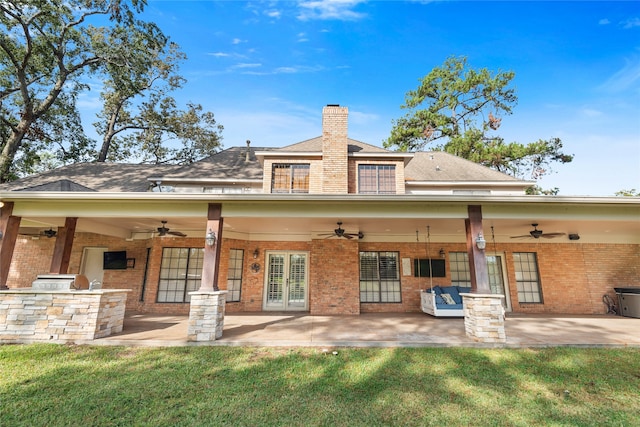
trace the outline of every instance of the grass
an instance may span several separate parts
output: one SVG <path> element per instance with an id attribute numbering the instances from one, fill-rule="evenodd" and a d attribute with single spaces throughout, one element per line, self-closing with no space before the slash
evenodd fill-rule
<path id="1" fill-rule="evenodd" d="M 0 426 L 184 426 L 188 425 L 279 426 L 375 426 L 421 425 L 527 426 L 534 425 L 574 426 L 640 426 L 640 349 L 568 348 L 527 349 L 466 349 L 462 348 L 386 349 L 336 349 L 337 355 L 310 348 L 175 347 L 154 349 L 100 346 L 37 345 L 0 345 Z"/>

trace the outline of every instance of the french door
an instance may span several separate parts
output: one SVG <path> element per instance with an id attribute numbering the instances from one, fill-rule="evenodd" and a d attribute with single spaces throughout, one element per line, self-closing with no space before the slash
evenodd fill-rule
<path id="1" fill-rule="evenodd" d="M 304 252 L 277 251 L 279 252 L 267 252 L 267 269 L 265 277 L 265 287 L 263 305 L 263 310 L 282 311 L 306 311 L 308 308 L 308 254 Z"/>
<path id="2" fill-rule="evenodd" d="M 507 281 L 506 281 L 503 254 L 487 254 L 486 258 L 487 262 L 489 281 L 490 288 L 492 294 L 504 295 L 503 305 L 504 305 L 506 311 L 511 312 L 511 303 L 508 289 L 506 285 Z"/>

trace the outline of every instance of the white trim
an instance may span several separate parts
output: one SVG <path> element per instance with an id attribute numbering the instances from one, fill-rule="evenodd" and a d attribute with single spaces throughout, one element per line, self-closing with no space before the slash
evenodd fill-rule
<path id="1" fill-rule="evenodd" d="M 257 151 L 254 153 L 256 157 L 318 157 L 324 155 L 322 151 L 311 152 L 297 151 Z"/>
<path id="2" fill-rule="evenodd" d="M 160 201 L 171 203 L 176 201 L 255 202 L 272 202 L 291 201 L 324 202 L 329 201 L 352 202 L 371 202 L 375 203 L 392 202 L 421 202 L 475 204 L 543 204 L 628 205 L 637 205 L 640 209 L 640 197 L 566 196 L 526 196 L 474 195 L 417 195 L 413 194 L 391 195 L 325 194 L 273 194 L 269 193 L 253 194 L 220 194 L 198 193 L 122 192 L 65 192 L 37 191 L 5 191 L 0 193 L 0 200 L 4 202 L 11 201 L 37 201 L 41 202 L 54 200 L 65 201 L 79 200 L 84 201 L 115 200 Z"/>
<path id="3" fill-rule="evenodd" d="M 405 181 L 405 186 L 417 186 L 440 187 L 461 187 L 465 188 L 472 187 L 485 187 L 489 186 L 494 187 L 513 187 L 526 188 L 537 183 L 534 181 L 519 181 L 513 180 L 515 181 Z"/>

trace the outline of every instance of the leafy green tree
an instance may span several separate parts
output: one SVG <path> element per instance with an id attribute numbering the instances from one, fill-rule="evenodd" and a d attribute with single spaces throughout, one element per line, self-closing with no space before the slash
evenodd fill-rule
<path id="1" fill-rule="evenodd" d="M 435 68 L 422 79 L 418 88 L 407 93 L 402 108 L 410 111 L 403 117 L 394 121 L 390 137 L 384 143 L 385 148 L 395 148 L 401 151 L 415 151 L 424 149 L 426 145 L 432 144 L 436 150 L 441 150 L 503 172 L 526 179 L 537 179 L 550 172 L 552 163 L 571 163 L 573 156 L 562 153 L 562 142 L 558 137 L 526 144 L 514 142 L 508 143 L 494 133 L 501 125 L 502 116 L 511 114 L 517 100 L 514 89 L 509 86 L 515 75 L 512 71 L 493 73 L 484 68 L 479 70 L 470 68 L 465 57 L 449 57 L 442 66 Z M 545 191 L 534 187 L 531 192 L 541 194 Z M 550 194 L 558 193 L 555 189 L 546 192 Z"/>
<path id="2" fill-rule="evenodd" d="M 75 106 L 75 100 L 71 98 L 64 92 L 59 95 L 58 99 L 31 127 L 29 131 L 24 137 L 12 163 L 9 174 L 10 179 L 18 178 L 52 169 L 73 162 L 95 160 L 94 141 L 84 135 L 79 113 Z M 0 138 L 10 133 L 6 131 Z"/>
<path id="3" fill-rule="evenodd" d="M 102 162 L 107 160 L 121 161 L 133 158 L 146 163 L 171 163 L 178 164 L 189 163 L 211 154 L 220 146 L 222 126 L 216 123 L 213 113 L 203 113 L 201 105 L 189 104 L 186 111 L 178 109 L 175 99 L 169 94 L 183 86 L 184 79 L 177 74 L 178 62 L 186 57 L 174 43 L 150 45 L 146 43 L 145 49 L 146 54 L 134 57 L 127 68 L 115 67 L 109 69 L 110 78 L 106 82 L 101 96 L 104 102 L 104 108 L 98 116 L 100 120 L 93 124 L 100 135 L 104 137 L 97 161 Z M 134 36 L 122 32 L 120 36 L 129 39 Z M 180 146 L 183 148 L 171 148 L 167 145 Z M 160 42 L 161 36 L 152 39 Z"/>
<path id="4" fill-rule="evenodd" d="M 66 109 L 72 105 L 78 93 L 86 88 L 83 80 L 88 74 L 101 72 L 108 63 L 114 66 L 126 67 L 128 59 L 135 50 L 125 39 L 122 45 L 116 46 L 110 43 L 113 34 L 123 27 L 151 37 L 157 32 L 148 33 L 149 28 L 155 26 L 137 21 L 134 16 L 142 11 L 146 0 L 9 0 L 0 2 L 0 91 L 2 134 L 3 138 L 0 153 L 0 182 L 10 181 L 12 164 L 25 139 L 45 141 L 37 127 L 38 122 L 43 123 L 41 129 L 51 128 L 57 119 L 47 113 L 53 108 Z M 109 26 L 95 26 L 86 21 L 93 19 L 99 22 L 108 21 Z M 63 93 L 67 101 L 60 100 Z"/>
<path id="5" fill-rule="evenodd" d="M 615 196 L 630 197 L 640 197 L 640 192 L 635 189 L 632 189 L 628 190 L 621 190 L 615 193 Z"/>

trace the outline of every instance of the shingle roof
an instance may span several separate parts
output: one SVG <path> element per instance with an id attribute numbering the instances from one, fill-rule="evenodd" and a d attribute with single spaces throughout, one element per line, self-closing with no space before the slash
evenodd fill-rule
<path id="1" fill-rule="evenodd" d="M 441 151 L 433 151 L 431 152 L 416 152 L 405 168 L 405 180 L 410 181 L 501 181 L 526 182 L 512 176 L 499 172 L 478 164 Z"/>
<path id="2" fill-rule="evenodd" d="M 322 152 L 322 137 L 320 136 L 277 149 L 276 151 L 295 152 Z M 380 153 L 389 152 L 388 150 L 356 140 L 348 138 L 348 153 L 356 152 L 367 153 L 365 152 Z"/>
<path id="3" fill-rule="evenodd" d="M 0 190 L 15 191 L 87 191 L 110 192 L 144 192 L 148 190 L 149 184 L 146 177 L 165 174 L 178 167 L 173 165 L 153 165 L 101 163 L 80 163 L 70 165 L 0 185 Z"/>
<path id="4" fill-rule="evenodd" d="M 251 147 L 249 160 L 246 159 L 247 147 L 232 147 L 187 166 L 165 165 L 150 165 L 107 163 L 80 163 L 67 166 L 0 185 L 0 191 L 65 191 L 88 192 L 92 191 L 105 192 L 146 192 L 149 188 L 148 178 L 156 178 L 168 182 L 175 180 L 184 181 L 206 179 L 211 181 L 241 179 L 261 180 L 263 175 L 262 165 L 255 155 L 256 151 L 289 152 L 322 152 L 322 138 L 318 137 L 281 148 L 265 147 Z M 443 152 L 416 152 L 405 168 L 405 177 L 406 181 L 485 182 L 526 182 L 505 174 Z M 393 152 L 349 138 L 349 152 L 372 153 L 391 153 Z"/>
<path id="5" fill-rule="evenodd" d="M 231 147 L 194 163 L 189 165 L 183 166 L 163 175 L 163 179 L 169 181 L 173 179 L 209 179 L 213 180 L 220 179 L 254 179 L 261 180 L 263 173 L 262 166 L 255 155 L 255 151 L 272 151 L 277 149 L 270 147 L 251 147 L 250 150 L 249 160 L 246 159 L 247 147 Z"/>

